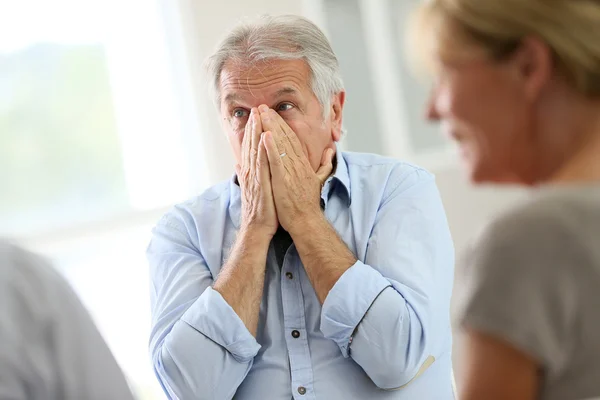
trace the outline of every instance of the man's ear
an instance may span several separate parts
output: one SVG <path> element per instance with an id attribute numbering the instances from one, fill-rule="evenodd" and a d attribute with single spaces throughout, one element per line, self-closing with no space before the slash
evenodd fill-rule
<path id="1" fill-rule="evenodd" d="M 335 142 L 338 142 L 341 138 L 342 134 L 343 110 L 346 95 L 345 91 L 342 91 L 333 95 L 331 103 L 330 115 L 332 130 L 332 137 Z"/>

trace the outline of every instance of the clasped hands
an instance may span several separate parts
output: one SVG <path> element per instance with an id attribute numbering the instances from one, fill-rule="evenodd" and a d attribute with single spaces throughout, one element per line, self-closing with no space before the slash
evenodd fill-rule
<path id="1" fill-rule="evenodd" d="M 242 204 L 242 229 L 257 229 L 264 234 L 273 236 L 279 225 L 293 236 L 295 231 L 302 228 L 303 223 L 312 218 L 323 218 L 320 206 L 320 197 L 322 185 L 332 172 L 334 151 L 328 148 L 323 153 L 320 166 L 315 172 L 303 151 L 302 146 L 296 134 L 278 113 L 264 105 L 252 109 L 246 126 L 242 144 L 241 163 L 235 166 L 241 190 Z"/>

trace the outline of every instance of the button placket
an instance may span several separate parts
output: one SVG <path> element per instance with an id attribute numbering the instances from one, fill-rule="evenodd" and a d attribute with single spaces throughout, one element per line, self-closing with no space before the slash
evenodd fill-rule
<path id="1" fill-rule="evenodd" d="M 312 365 L 306 330 L 304 299 L 301 286 L 299 270 L 302 266 L 293 243 L 286 255 L 281 276 L 282 303 L 283 307 L 285 339 L 291 372 L 291 387 L 294 397 L 302 396 L 302 399 L 315 400 L 312 389 L 313 377 Z"/>

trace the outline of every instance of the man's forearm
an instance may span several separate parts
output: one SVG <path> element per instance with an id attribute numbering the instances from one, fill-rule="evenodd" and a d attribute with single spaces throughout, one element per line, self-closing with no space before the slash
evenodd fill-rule
<path id="1" fill-rule="evenodd" d="M 263 292 L 266 264 L 266 259 L 271 238 L 263 233 L 249 229 L 241 229 L 230 255 L 220 272 L 212 288 L 222 296 L 238 315 L 252 335 L 256 336 L 261 301 Z"/>
<path id="2" fill-rule="evenodd" d="M 306 222 L 290 233 L 310 280 L 322 305 L 329 292 L 342 275 L 356 262 L 356 258 L 337 234 L 335 230 L 322 214 L 308 219 Z"/>

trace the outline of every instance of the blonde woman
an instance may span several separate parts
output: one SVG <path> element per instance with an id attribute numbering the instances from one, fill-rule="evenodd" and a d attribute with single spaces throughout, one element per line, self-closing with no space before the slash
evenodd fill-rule
<path id="1" fill-rule="evenodd" d="M 464 369 L 461 400 L 534 400 L 584 399 L 600 397 L 600 0 L 431 0 L 421 6 L 411 39 L 414 46 L 432 69 L 436 78 L 427 112 L 429 120 L 440 121 L 447 136 L 457 142 L 472 182 L 515 183 L 535 187 L 532 198 L 525 204 L 501 216 L 488 227 L 466 258 L 466 284 L 459 308 L 465 339 Z"/>

